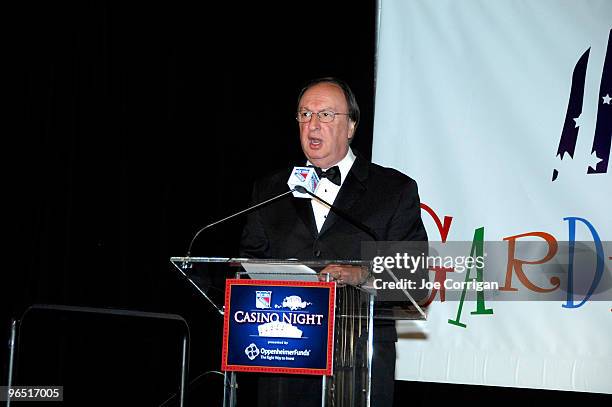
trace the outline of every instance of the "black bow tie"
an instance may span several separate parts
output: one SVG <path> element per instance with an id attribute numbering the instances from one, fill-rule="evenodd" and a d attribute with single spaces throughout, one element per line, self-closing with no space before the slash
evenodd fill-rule
<path id="1" fill-rule="evenodd" d="M 320 179 L 326 178 L 333 183 L 339 186 L 341 185 L 341 176 L 340 171 L 338 166 L 337 165 L 332 167 L 325 171 L 324 171 L 319 167 L 313 166 L 316 172 Z"/>

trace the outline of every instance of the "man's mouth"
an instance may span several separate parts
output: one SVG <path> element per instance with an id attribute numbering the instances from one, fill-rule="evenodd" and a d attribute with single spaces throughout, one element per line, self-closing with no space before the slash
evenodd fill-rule
<path id="1" fill-rule="evenodd" d="M 321 147 L 322 145 L 322 140 L 317 138 L 309 138 L 309 146 L 312 148 L 316 149 Z"/>

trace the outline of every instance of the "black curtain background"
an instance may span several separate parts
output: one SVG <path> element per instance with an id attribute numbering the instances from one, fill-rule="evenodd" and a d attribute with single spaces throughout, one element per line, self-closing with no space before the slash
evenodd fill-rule
<path id="1" fill-rule="evenodd" d="M 5 80 L 14 97 L 10 97 L 6 118 L 16 126 L 5 134 L 5 235 L 9 243 L 1 282 L 3 298 L 8 299 L 0 314 L 1 342 L 6 343 L 10 318 L 19 316 L 29 304 L 46 303 L 127 309 L 180 314 L 191 327 L 190 380 L 206 371 L 220 369 L 221 319 L 170 266 L 169 257 L 184 255 L 191 238 L 199 227 L 247 206 L 253 179 L 302 157 L 294 114 L 298 90 L 307 79 L 323 76 L 338 76 L 350 82 L 362 108 L 362 118 L 353 147 L 370 157 L 373 121 L 376 2 L 372 1 L 285 3 L 239 2 L 144 2 L 72 2 L 23 3 L 5 17 L 11 24 L 6 63 L 12 70 Z M 443 394 L 473 403 L 478 395 L 491 402 L 503 389 L 399 382 L 396 405 L 407 403 L 423 405 Z M 201 236 L 193 249 L 193 255 L 236 255 L 242 219 L 225 224 Z M 191 401 L 213 406 L 221 392 L 221 380 L 209 374 L 195 383 Z M 252 405 L 254 387 L 246 381 L 239 394 L 245 405 Z M 153 359 L 164 353 L 150 338 L 142 345 Z M 550 392 L 523 391 L 524 400 L 550 398 Z M 2 384 L 6 383 L 8 352 L 2 346 Z M 47 335 L 57 334 L 51 327 L 37 339 L 44 342 Z M 151 379 L 134 375 L 135 386 Z M 59 359 L 59 364 L 70 365 L 70 360 Z M 80 358 L 100 360 L 84 353 Z"/>
<path id="2" fill-rule="evenodd" d="M 176 313 L 186 318 L 191 329 L 191 379 L 205 371 L 220 369 L 221 319 L 171 267 L 169 257 L 185 255 L 189 241 L 198 228 L 248 205 L 253 180 L 302 157 L 294 115 L 298 92 L 305 81 L 322 76 L 338 76 L 351 83 L 364 114 L 353 146 L 367 156 L 371 154 L 374 78 L 375 2 L 237 2 L 132 2 L 74 1 L 16 5 L 5 17 L 11 22 L 8 65 L 13 69 L 6 85 L 15 90 L 8 115 L 17 126 L 6 134 L 5 202 L 11 208 L 5 212 L 8 262 L 2 274 L 2 297 L 8 300 L 0 318 L 1 343 L 7 343 L 10 317 L 19 317 L 29 304 L 44 303 Z M 243 219 L 237 219 L 200 236 L 192 255 L 236 256 Z M 210 374 L 199 381 L 209 398 L 221 393 L 221 380 Z M 2 345 L 2 383 L 6 384 L 8 352 Z M 46 326 L 36 337 L 43 342 L 58 334 Z M 164 352 L 147 343 L 152 358 Z M 71 366 L 71 361 L 59 357 L 60 367 Z M 135 384 L 150 379 L 134 375 Z M 95 346 L 92 353 L 108 352 Z"/>

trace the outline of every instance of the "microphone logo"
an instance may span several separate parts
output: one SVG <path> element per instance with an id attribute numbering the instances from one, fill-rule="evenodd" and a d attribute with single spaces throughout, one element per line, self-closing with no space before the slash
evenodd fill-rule
<path id="1" fill-rule="evenodd" d="M 308 168 L 299 167 L 295 167 L 293 174 L 298 180 L 298 182 L 305 182 L 310 172 L 309 172 Z"/>
<path id="2" fill-rule="evenodd" d="M 295 191 L 296 187 L 300 186 L 315 194 L 320 180 L 314 168 L 312 167 L 294 167 L 291 173 L 287 182 L 290 189 L 293 190 L 293 195 L 298 198 L 310 198 L 310 196 L 306 194 Z"/>

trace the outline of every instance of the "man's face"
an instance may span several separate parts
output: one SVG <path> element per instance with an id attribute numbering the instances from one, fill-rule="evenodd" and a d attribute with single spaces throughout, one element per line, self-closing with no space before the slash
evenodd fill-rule
<path id="1" fill-rule="evenodd" d="M 331 83 L 319 83 L 308 89 L 303 95 L 299 104 L 298 110 L 303 111 L 307 110 L 313 112 L 310 122 L 299 123 L 301 144 L 304 154 L 313 165 L 326 169 L 336 164 L 345 157 L 348 151 L 348 143 L 354 132 L 355 123 L 351 121 L 347 115 L 336 115 L 333 121 L 324 124 L 320 121 L 316 113 L 324 110 L 336 113 L 348 113 L 348 108 L 344 94 L 341 88 Z"/>

